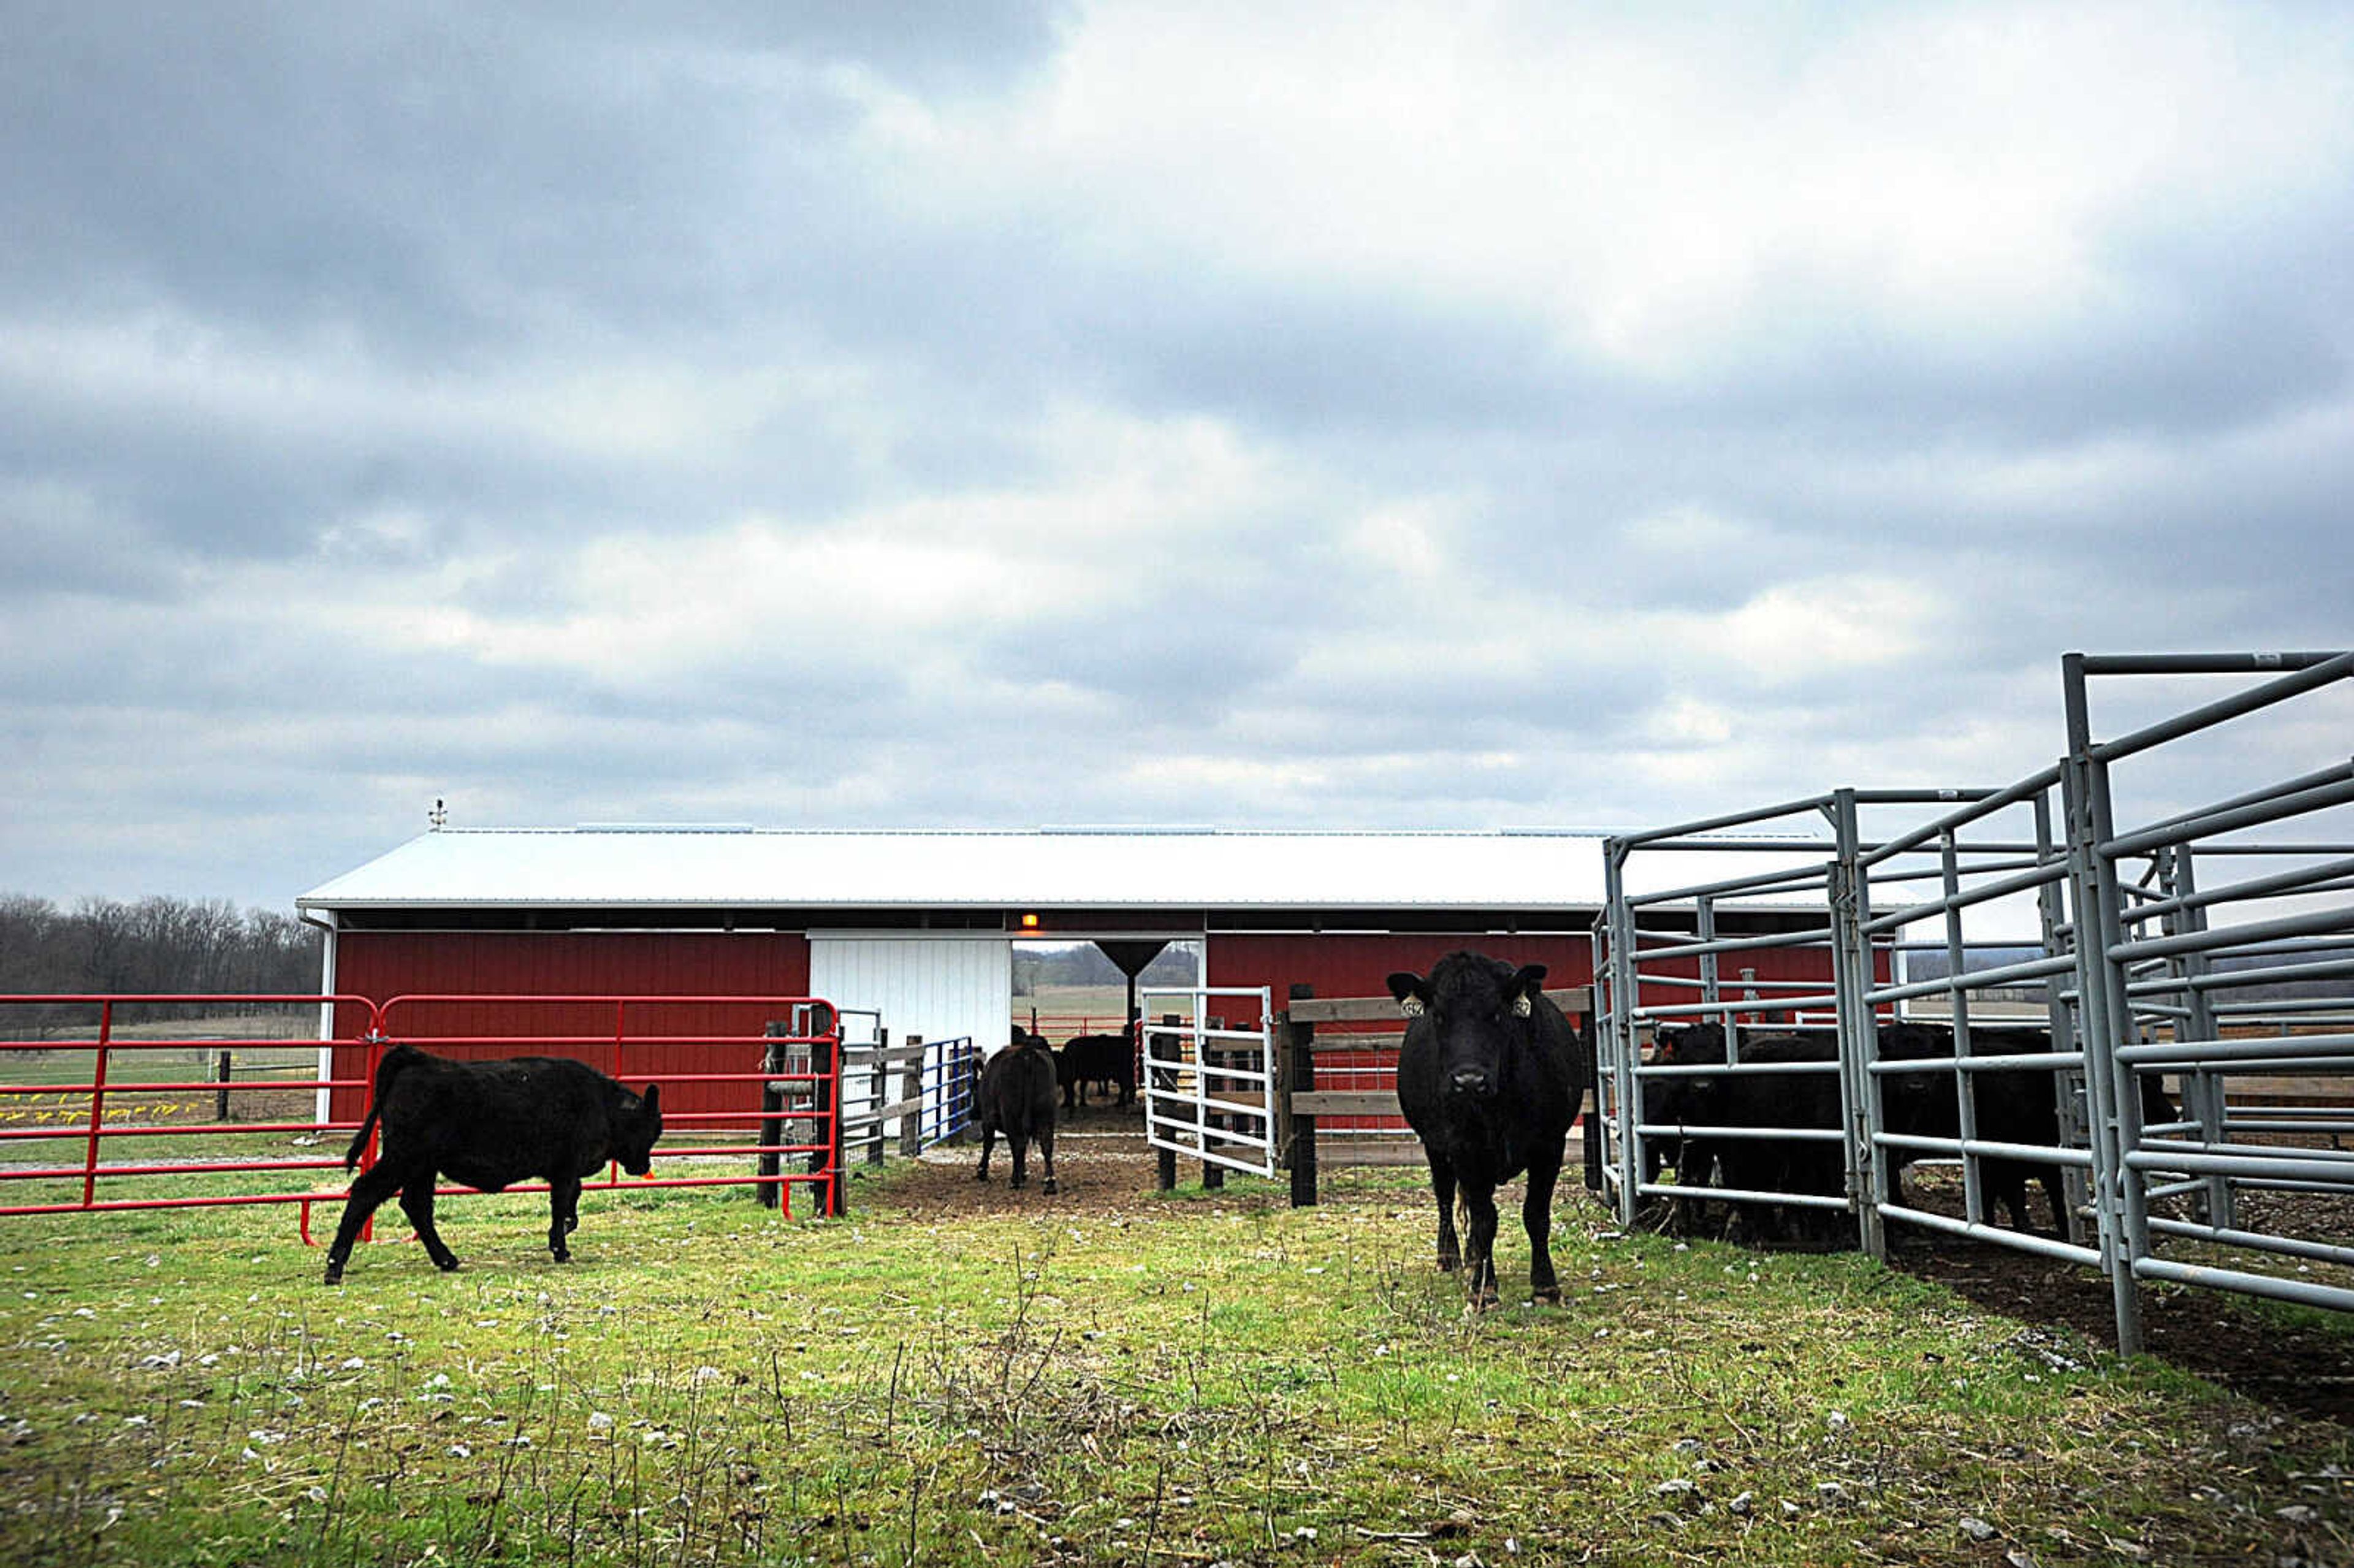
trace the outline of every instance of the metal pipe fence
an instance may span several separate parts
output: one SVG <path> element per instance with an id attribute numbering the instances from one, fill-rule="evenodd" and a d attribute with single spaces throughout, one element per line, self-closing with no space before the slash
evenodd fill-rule
<path id="1" fill-rule="evenodd" d="M 1157 1180 L 1163 1191 L 1174 1186 L 1176 1160 L 1182 1156 L 1202 1160 L 1205 1187 L 1220 1187 L 1226 1171 L 1266 1176 L 1276 1171 L 1279 1149 L 1270 988 L 1140 987 L 1143 1115 L 1148 1141 L 1159 1152 Z M 1233 999 L 1241 1013 L 1257 1020 L 1255 1028 L 1225 1027 L 1211 1013 L 1218 999 Z"/>
<path id="2" fill-rule="evenodd" d="M 76 1009 L 93 1016 L 84 1033 L 60 1037 L 50 1021 L 38 1040 L 0 1040 L 0 1192 L 27 1196 L 0 1205 L 0 1216 L 249 1205 L 297 1205 L 304 1240 L 313 1204 L 340 1201 L 346 1184 L 344 1149 L 362 1121 L 384 1052 L 395 1042 L 477 1056 L 561 1052 L 580 1056 L 636 1085 L 743 1092 L 740 1109 L 666 1111 L 665 1139 L 653 1152 L 671 1172 L 624 1181 L 617 1167 L 589 1188 L 756 1185 L 789 1195 L 793 1185 L 810 1187 L 822 1213 L 839 1211 L 838 1119 L 830 1108 L 811 1112 L 798 1140 L 760 1137 L 757 1092 L 777 1084 L 813 1100 L 839 1079 L 830 1005 L 811 999 L 749 996 L 402 996 L 381 1003 L 357 995 L 105 994 L 0 994 L 0 1033 L 12 1011 Z M 142 1009 L 302 1007 L 330 1022 L 323 1038 L 298 1041 L 126 1033 Z M 610 1028 L 527 1035 L 427 1032 L 411 1016 L 433 1007 L 485 1003 L 610 1010 Z M 779 1043 L 765 1035 L 659 1027 L 664 1009 L 742 1008 L 824 1021 L 824 1027 L 787 1042 L 823 1051 L 795 1072 L 771 1068 L 761 1053 Z M 281 1077 L 224 1082 L 213 1065 L 222 1047 L 313 1052 L 314 1063 Z M 219 1112 L 226 1098 L 257 1095 L 299 1099 L 313 1114 L 234 1121 Z M 686 1051 L 742 1056 L 743 1070 L 711 1070 L 709 1061 L 679 1065 Z M 79 1152 L 71 1161 L 14 1159 L 63 1141 Z M 160 1063 L 195 1063 L 195 1075 L 168 1076 Z M 809 1156 L 809 1170 L 779 1170 L 782 1155 Z M 723 1171 L 748 1155 L 769 1163 Z"/>
<path id="3" fill-rule="evenodd" d="M 2139 1284 L 2164 1279 L 2354 1310 L 2354 1285 L 2308 1274 L 2354 1265 L 2343 1237 L 2354 1209 L 2354 766 L 2340 761 L 2201 800 L 2201 747 L 2232 747 L 2246 726 L 2289 705 L 2347 699 L 2354 654 L 2069 656 L 2062 662 L 2067 753 L 2056 765 L 1997 789 L 1840 790 L 1606 841 L 1606 906 L 1595 929 L 1604 1190 L 1628 1224 L 1654 1200 L 1694 1197 L 1847 1213 L 1861 1246 L 1884 1256 L 1890 1224 L 2098 1266 L 2110 1277 L 2121 1346 L 2139 1347 Z M 2237 675 L 2247 687 L 2102 741 L 2091 724 L 2090 683 L 2134 675 Z M 1727 981 L 1719 961 L 1778 949 L 1812 955 L 1826 981 Z M 1705 850 L 1770 865 L 1704 882 L 1658 871 L 1657 852 Z M 1949 1162 L 1961 1171 L 1958 1216 L 1907 1199 L 1907 1168 Z M 2116 771 L 2128 763 L 2177 780 L 2122 821 Z M 2028 1178 L 2055 1188 L 2052 1233 L 2029 1230 Z M 2343 1202 L 2309 1221 L 2255 1195 Z M 2005 921 L 2037 934 L 2004 936 L 1990 961 L 1975 929 Z M 1830 1042 L 1797 1027 L 1801 1002 L 1829 1011 Z M 1734 1160 L 1734 1149 L 1779 1145 L 1783 1159 Z M 1799 1150 L 1840 1144 L 1845 1173 Z M 1809 1075 L 1819 1086 L 1808 1096 L 1772 1087 Z"/>

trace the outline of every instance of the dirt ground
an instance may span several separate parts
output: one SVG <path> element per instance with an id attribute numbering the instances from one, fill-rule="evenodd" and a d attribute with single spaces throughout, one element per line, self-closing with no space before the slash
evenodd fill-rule
<path id="1" fill-rule="evenodd" d="M 2234 1391 L 2279 1409 L 2354 1428 L 2354 1330 L 2296 1326 L 2255 1302 L 2224 1293 L 2170 1285 L 2148 1285 L 2140 1292 L 2144 1333 L 2148 1352 Z M 2115 1345 L 2115 1309 L 2109 1282 L 2090 1269 L 1986 1243 L 1907 1232 L 1892 1238 L 1891 1266 L 1945 1285 L 1986 1308 L 2032 1322 L 2071 1327 L 2098 1344 Z M 2258 1192 L 2243 1197 L 2243 1216 L 2261 1229 L 2313 1236 L 2354 1234 L 2346 1202 Z"/>
<path id="2" fill-rule="evenodd" d="M 1018 1202 L 1053 1202 L 1059 1212 L 1085 1214 L 1120 1213 L 1150 1199 L 1156 1190 L 1156 1157 L 1143 1138 L 1141 1108 L 1090 1106 L 1066 1117 L 1057 1127 L 1055 1139 L 1057 1193 L 1049 1200 L 1038 1190 L 1044 1172 L 1034 1147 L 1028 1155 L 1029 1186 L 1019 1194 L 1008 1189 L 1012 1168 L 1008 1147 L 1001 1139 L 992 1153 L 988 1183 L 973 1179 L 980 1154 L 977 1138 L 928 1150 L 921 1160 L 922 1172 L 894 1183 L 893 1202 L 917 1217 L 930 1220 L 1001 1211 Z M 1180 1173 L 1181 1183 L 1198 1184 L 1199 1165 Z"/>
<path id="3" fill-rule="evenodd" d="M 2278 1410 L 2354 1428 L 2354 1331 L 2288 1325 L 2259 1305 L 2218 1292 L 2154 1285 L 2142 1292 L 2144 1328 L 2150 1353 Z M 920 1219 L 936 1220 L 1051 1203 L 1057 1212 L 1083 1214 L 1119 1213 L 1150 1201 L 1155 1190 L 1155 1155 L 1143 1139 L 1140 1111 L 1090 1107 L 1063 1124 L 1056 1139 L 1058 1192 L 1050 1199 L 1037 1190 L 1041 1176 L 1034 1150 L 1028 1189 L 1018 1194 L 1007 1190 L 1010 1164 L 1002 1143 L 993 1156 L 988 1184 L 972 1179 L 979 1150 L 969 1144 L 938 1149 L 925 1155 L 921 1172 L 895 1182 L 893 1202 Z M 1890 1266 L 1938 1282 L 1988 1310 L 2023 1322 L 2073 1329 L 2098 1345 L 2115 1345 L 2114 1308 L 2108 1282 L 2089 1269 L 2009 1248 L 1894 1228 Z M 2346 1203 L 2301 1212 L 2315 1202 L 2279 1194 L 2251 1194 L 2246 1217 L 2291 1234 L 2354 1234 Z M 1574 1161 L 1558 1204 L 1564 1222 L 1591 1201 L 1574 1185 Z M 1256 1184 L 1235 1194 L 1237 1202 L 1277 1204 L 1287 1201 L 1281 1191 Z M 1931 1183 L 1921 1198 L 1931 1208 L 1949 1206 L 1951 1197 Z M 1341 1203 L 1363 1200 L 1338 1182 L 1324 1201 Z M 1196 1187 L 1201 1171 L 1197 1163 L 1180 1166 L 1180 1184 Z M 1378 1201 L 1395 1202 L 1394 1189 Z"/>

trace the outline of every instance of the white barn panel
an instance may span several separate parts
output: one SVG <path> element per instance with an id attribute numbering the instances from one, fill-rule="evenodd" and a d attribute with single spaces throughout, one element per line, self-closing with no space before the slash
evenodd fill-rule
<path id="1" fill-rule="evenodd" d="M 809 940 L 811 994 L 843 1007 L 879 1011 L 895 1044 L 915 1033 L 929 1042 L 968 1035 L 987 1053 L 1007 1044 L 1012 1006 L 1011 938 L 999 938 L 935 937 L 843 937 L 812 935 Z"/>

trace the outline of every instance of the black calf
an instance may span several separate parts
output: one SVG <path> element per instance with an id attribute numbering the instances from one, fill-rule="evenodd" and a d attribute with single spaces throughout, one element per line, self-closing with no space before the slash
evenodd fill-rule
<path id="1" fill-rule="evenodd" d="M 535 1176 L 550 1186 L 549 1249 L 557 1262 L 569 1261 L 566 1237 L 577 1225 L 581 1180 L 614 1159 L 634 1176 L 648 1173 L 652 1147 L 663 1132 L 657 1086 L 640 1096 L 583 1063 L 534 1056 L 480 1063 L 451 1062 L 403 1044 L 387 1051 L 376 1072 L 371 1108 L 346 1151 L 346 1169 L 357 1164 L 373 1127 L 383 1128 L 378 1159 L 355 1181 L 325 1265 L 325 1283 L 338 1284 L 360 1229 L 374 1211 L 395 1193 L 431 1259 L 444 1272 L 461 1266 L 434 1225 L 433 1204 L 437 1173 L 480 1191 L 496 1192 Z"/>

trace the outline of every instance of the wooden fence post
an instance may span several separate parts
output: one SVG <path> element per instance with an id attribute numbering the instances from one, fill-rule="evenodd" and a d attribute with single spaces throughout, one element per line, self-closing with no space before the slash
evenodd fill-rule
<path id="1" fill-rule="evenodd" d="M 1288 1146 L 1292 1207 L 1315 1206 L 1318 1202 L 1317 1120 L 1313 1115 L 1289 1114 Z M 1315 1027 L 1313 1022 L 1293 1022 L 1288 1012 L 1284 1015 L 1284 1056 L 1288 1073 L 1285 1106 L 1288 1114 L 1291 1095 L 1313 1092 L 1317 1085 L 1313 1044 Z M 1289 987 L 1288 997 L 1295 1001 L 1313 999 L 1313 985 L 1296 982 Z"/>
<path id="2" fill-rule="evenodd" d="M 1204 1126 L 1200 1135 L 1204 1154 L 1202 1184 L 1204 1192 L 1223 1190 L 1225 1184 L 1225 1171 L 1223 1165 L 1212 1161 L 1207 1156 L 1214 1143 L 1223 1145 L 1223 1139 L 1213 1139 L 1213 1130 L 1224 1130 L 1229 1119 L 1223 1112 L 1204 1111 L 1203 1118 Z M 1229 1064 L 1227 1053 L 1209 1049 L 1205 1044 L 1199 1054 L 1200 1060 L 1206 1065 L 1222 1069 Z M 1225 1080 L 1222 1075 L 1204 1072 L 1201 1076 L 1205 1099 L 1212 1095 L 1214 1083 L 1222 1093 Z"/>
<path id="3" fill-rule="evenodd" d="M 868 1076 L 868 1112 L 872 1118 L 872 1131 L 863 1141 L 865 1146 L 865 1163 L 871 1166 L 882 1166 L 885 1157 L 885 1137 L 884 1110 L 886 1105 L 887 1065 L 890 1036 L 887 1027 L 877 1030 L 877 1038 Z"/>
<path id="4" fill-rule="evenodd" d="M 979 1043 L 967 1039 L 960 1048 L 958 1079 L 963 1118 L 958 1134 L 959 1141 L 969 1141 L 974 1129 L 978 1112 L 978 1086 L 983 1061 L 983 1052 Z M 1034 1010 L 1033 1033 L 1035 1033 Z"/>
<path id="5" fill-rule="evenodd" d="M 920 1154 L 925 1107 L 925 1045 L 922 1034 L 911 1033 L 906 1038 L 905 1048 L 909 1054 L 902 1068 L 900 1103 L 910 1107 L 901 1114 L 900 1151 L 903 1158 L 915 1159 Z"/>
<path id="6" fill-rule="evenodd" d="M 1601 1089 L 1597 1075 L 1589 1072 L 1588 1099 L 1587 1107 L 1581 1107 L 1585 1121 L 1582 1128 L 1585 1178 L 1587 1190 L 1598 1193 L 1604 1190 L 1603 1171 L 1604 1141 L 1599 1126 Z M 1590 1011 L 1581 1014 L 1580 1047 L 1590 1069 L 1598 1059 L 1596 1049 L 1596 1014 Z"/>
<path id="7" fill-rule="evenodd" d="M 1160 1146 L 1156 1150 L 1156 1185 L 1160 1192 L 1172 1191 L 1176 1183 L 1176 1155 L 1173 1149 Z M 1153 1088 L 1174 1091 L 1174 1071 L 1167 1068 L 1153 1068 Z M 1153 1100 L 1147 1096 L 1146 1113 L 1148 1138 L 1152 1134 Z M 1163 1024 L 1175 1027 L 1181 1021 L 1178 1014 L 1163 1014 Z"/>
<path id="8" fill-rule="evenodd" d="M 218 1054 L 217 1069 L 218 1087 L 216 1093 L 216 1121 L 230 1120 L 232 1097 L 228 1086 L 231 1080 L 231 1052 L 224 1048 Z"/>

